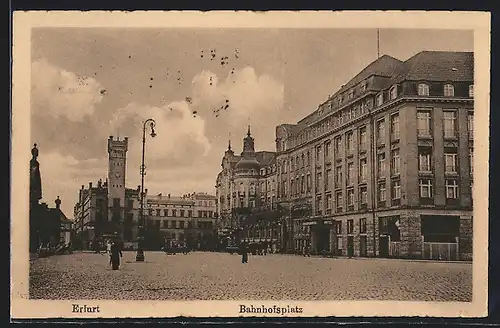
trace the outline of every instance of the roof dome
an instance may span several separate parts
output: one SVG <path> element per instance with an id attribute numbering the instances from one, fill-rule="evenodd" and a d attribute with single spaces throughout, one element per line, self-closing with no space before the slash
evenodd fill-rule
<path id="1" fill-rule="evenodd" d="M 236 164 L 235 169 L 238 170 L 250 170 L 255 169 L 253 170 L 259 171 L 261 166 L 259 162 L 254 158 L 249 159 L 247 158 L 243 158 Z"/>

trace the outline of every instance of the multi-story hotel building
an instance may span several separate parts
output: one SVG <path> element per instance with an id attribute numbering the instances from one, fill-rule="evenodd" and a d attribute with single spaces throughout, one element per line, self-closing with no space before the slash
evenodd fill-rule
<path id="1" fill-rule="evenodd" d="M 293 235 L 296 248 L 309 241 L 315 252 L 325 251 L 339 255 L 450 259 L 472 259 L 473 104 L 473 54 L 464 52 L 445 52 L 423 51 L 403 62 L 386 55 L 377 59 L 344 85 L 315 111 L 294 125 L 284 125 L 277 128 L 278 201 L 289 208 L 294 227 L 300 231 Z"/>
<path id="2" fill-rule="evenodd" d="M 350 80 L 309 115 L 295 124 L 286 124 L 276 127 L 276 171 L 275 178 L 276 203 L 288 213 L 281 230 L 283 242 L 288 250 L 297 250 L 308 244 L 313 252 L 323 252 L 343 256 L 352 256 L 448 259 L 472 260 L 472 218 L 474 74 L 473 52 L 455 52 L 423 51 L 404 61 L 385 55 L 374 61 Z M 216 180 L 222 218 L 234 206 L 238 189 L 237 172 L 239 160 L 228 149 L 223 160 L 223 169 Z M 264 166 L 255 165 L 255 173 Z M 247 191 L 245 186 L 239 192 Z"/>
<path id="3" fill-rule="evenodd" d="M 149 225 L 158 233 L 158 243 L 157 247 L 165 246 L 172 247 L 173 245 L 186 246 L 192 249 L 211 250 L 215 248 L 216 238 L 215 234 L 217 214 L 216 209 L 217 197 L 204 193 L 196 193 L 184 195 L 180 197 L 174 197 L 169 194 L 166 196 L 159 194 L 156 196 L 147 196 L 145 202 L 145 207 L 147 212 Z"/>

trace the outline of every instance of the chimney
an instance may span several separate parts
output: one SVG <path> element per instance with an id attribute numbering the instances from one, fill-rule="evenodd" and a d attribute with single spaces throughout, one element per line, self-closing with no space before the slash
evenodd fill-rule
<path id="1" fill-rule="evenodd" d="M 61 201 L 59 197 L 58 195 L 56 201 L 55 199 L 56 209 L 60 209 Z"/>
<path id="2" fill-rule="evenodd" d="M 82 185 L 81 188 L 81 190 L 84 190 L 84 185 Z"/>
<path id="3" fill-rule="evenodd" d="M 171 196 L 169 192 L 168 197 L 169 200 Z"/>
<path id="4" fill-rule="evenodd" d="M 142 186 L 138 185 L 137 188 L 137 190 L 139 193 L 141 188 L 140 187 Z"/>
<path id="5" fill-rule="evenodd" d="M 102 188 L 102 179 L 99 179 L 98 182 L 98 188 Z"/>
<path id="6" fill-rule="evenodd" d="M 89 182 L 89 189 L 93 188 L 92 187 L 92 182 Z"/>
<path id="7" fill-rule="evenodd" d="M 162 193 L 159 193 L 158 196 L 158 197 L 161 201 L 162 195 Z"/>
<path id="8" fill-rule="evenodd" d="M 147 187 L 144 191 L 145 195 L 147 195 L 148 190 Z"/>

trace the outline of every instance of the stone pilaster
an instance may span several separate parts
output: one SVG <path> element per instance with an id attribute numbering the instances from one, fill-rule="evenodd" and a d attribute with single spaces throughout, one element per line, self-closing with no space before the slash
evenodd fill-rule
<path id="1" fill-rule="evenodd" d="M 468 261 L 472 261 L 473 257 L 473 238 L 472 240 L 473 232 L 473 216 L 460 216 L 460 229 L 459 244 L 459 248 L 460 260 Z"/>

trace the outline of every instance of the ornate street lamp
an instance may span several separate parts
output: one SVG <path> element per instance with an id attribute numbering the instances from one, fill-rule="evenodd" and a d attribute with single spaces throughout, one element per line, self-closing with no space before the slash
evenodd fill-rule
<path id="1" fill-rule="evenodd" d="M 143 244 L 145 232 L 144 211 L 144 188 L 145 164 L 145 150 L 146 134 L 146 130 L 149 123 L 151 131 L 150 135 L 154 138 L 156 136 L 155 129 L 155 120 L 150 118 L 144 121 L 143 127 L 142 150 L 142 160 L 140 169 L 141 179 L 140 204 L 139 222 L 138 241 L 138 247 L 136 257 L 136 262 L 141 262 L 145 260 L 144 255 Z"/>

